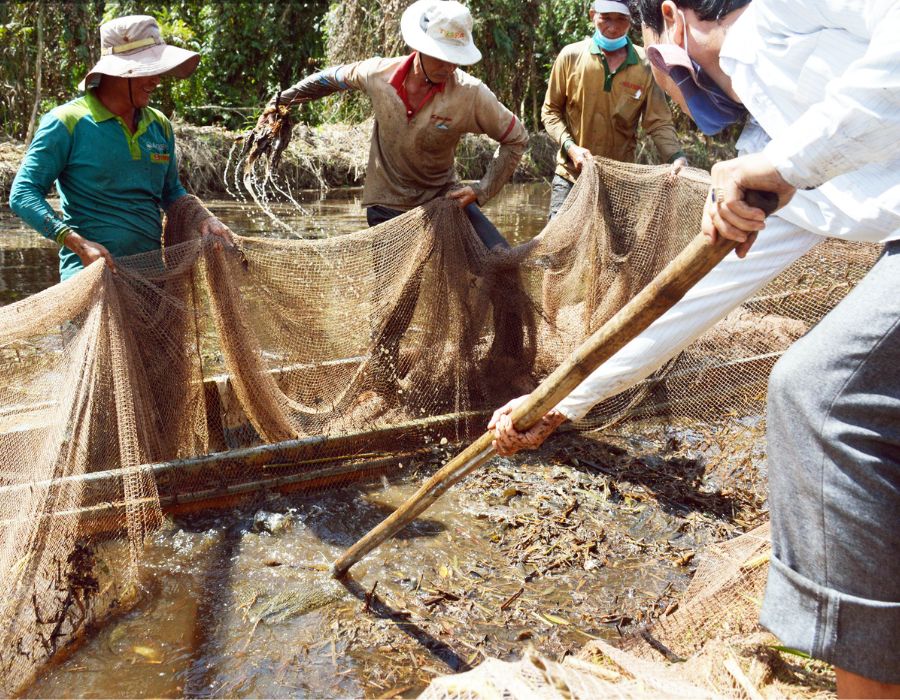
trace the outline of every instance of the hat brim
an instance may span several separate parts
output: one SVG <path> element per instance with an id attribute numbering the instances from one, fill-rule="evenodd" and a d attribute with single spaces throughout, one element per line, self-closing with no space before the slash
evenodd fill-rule
<path id="1" fill-rule="evenodd" d="M 472 43 L 457 46 L 435 41 L 422 30 L 420 24 L 422 15 L 434 4 L 435 0 L 419 0 L 408 7 L 404 12 L 401 18 L 401 34 L 407 45 L 425 55 L 457 65 L 471 65 L 479 62 L 483 58 L 480 50 Z"/>
<path id="2" fill-rule="evenodd" d="M 201 57 L 198 53 L 167 44 L 162 44 L 128 54 L 109 54 L 102 57 L 91 69 L 78 86 L 82 92 L 98 77 L 104 75 L 129 78 L 171 75 L 180 79 L 188 78 L 197 68 Z"/>

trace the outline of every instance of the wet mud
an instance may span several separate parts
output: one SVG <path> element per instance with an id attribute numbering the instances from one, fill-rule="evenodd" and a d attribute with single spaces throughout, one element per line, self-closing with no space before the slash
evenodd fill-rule
<path id="1" fill-rule="evenodd" d="M 736 536 L 765 519 L 763 436 L 759 420 L 747 420 L 745 426 L 636 424 L 605 433 L 558 434 L 538 452 L 509 459 L 497 459 L 446 494 L 432 509 L 353 568 L 348 580 L 334 581 L 327 570 L 334 559 L 408 497 L 447 458 L 450 448 L 436 448 L 430 457 L 408 466 L 395 478 L 323 492 L 288 496 L 260 496 L 238 509 L 171 521 L 151 542 L 143 564 L 141 604 L 94 633 L 80 649 L 46 673 L 28 693 L 33 696 L 228 697 L 415 697 L 434 676 L 469 669 L 486 657 L 515 658 L 530 646 L 555 659 L 574 653 L 595 636 L 613 640 L 641 624 L 672 613 L 691 576 L 696 554 L 709 544 Z"/>

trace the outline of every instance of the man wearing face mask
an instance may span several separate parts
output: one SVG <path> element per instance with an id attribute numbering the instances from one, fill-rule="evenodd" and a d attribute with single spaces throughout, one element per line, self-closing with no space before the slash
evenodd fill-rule
<path id="1" fill-rule="evenodd" d="M 633 45 L 627 35 L 631 25 L 631 15 L 627 2 L 596 0 L 590 6 L 589 17 L 595 31 L 590 38 L 564 47 L 554 63 L 542 109 L 542 121 L 548 133 L 560 146 L 551 194 L 550 218 L 556 215 L 572 188 L 586 158 L 595 155 L 628 162 L 633 161 L 637 142 L 637 128 L 640 123 L 653 140 L 661 159 L 674 164 L 676 171 L 687 164 L 672 122 L 671 113 L 664 95 L 654 81 L 643 49 Z"/>
<path id="2" fill-rule="evenodd" d="M 498 449 L 503 455 L 540 444 L 564 419 L 582 417 L 592 405 L 638 382 L 826 236 L 884 244 L 884 254 L 856 288 L 776 364 L 769 383 L 767 424 L 773 552 L 761 621 L 787 645 L 834 664 L 839 697 L 900 697 L 900 69 L 900 52 L 895 41 L 900 31 L 900 4 L 894 0 L 753 0 L 640 0 L 645 40 L 660 84 L 707 129 L 726 122 L 743 107 L 752 117 L 738 143 L 740 158 L 715 165 L 703 222 L 704 233 L 736 240 L 739 246 L 654 324 L 596 371 L 527 434 L 512 430 L 509 413 L 515 401 L 497 411 L 492 419 Z M 748 188 L 777 192 L 783 209 L 766 221 L 763 213 L 741 201 Z"/>

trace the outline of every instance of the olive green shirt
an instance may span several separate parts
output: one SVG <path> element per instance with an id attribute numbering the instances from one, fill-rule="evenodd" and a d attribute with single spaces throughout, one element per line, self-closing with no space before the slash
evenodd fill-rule
<path id="1" fill-rule="evenodd" d="M 554 63 L 542 111 L 542 121 L 549 135 L 560 145 L 555 173 L 574 183 L 577 173 L 562 146 L 570 139 L 577 145 L 588 149 L 592 154 L 633 163 L 637 142 L 637 128 L 640 123 L 652 139 L 662 159 L 670 163 L 683 155 L 672 121 L 671 112 L 662 91 L 655 82 L 643 49 L 628 42 L 628 55 L 624 63 L 613 73 L 609 72 L 605 57 L 592 38 L 565 46 Z"/>

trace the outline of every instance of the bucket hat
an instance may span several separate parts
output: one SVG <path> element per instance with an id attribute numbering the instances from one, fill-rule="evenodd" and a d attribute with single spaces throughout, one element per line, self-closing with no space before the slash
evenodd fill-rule
<path id="1" fill-rule="evenodd" d="M 172 75 L 178 78 L 187 78 L 194 72 L 201 58 L 198 53 L 167 44 L 162 40 L 159 27 L 155 18 L 143 14 L 116 18 L 100 26 L 101 48 L 101 58 L 91 69 L 78 86 L 81 91 L 95 83 L 101 75 L 106 75 L 127 78 Z"/>
<path id="2" fill-rule="evenodd" d="M 472 37 L 473 19 L 467 7 L 454 0 L 418 0 L 406 9 L 401 18 L 401 33 L 405 41 L 410 47 L 423 54 L 458 65 L 471 65 L 481 60 L 482 54 L 474 44 Z"/>

